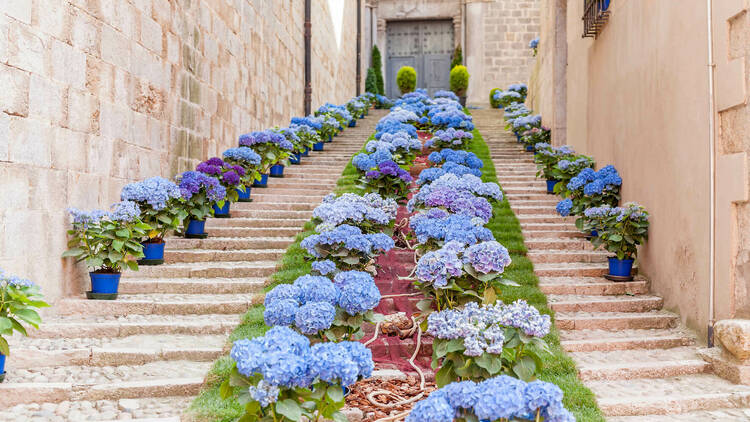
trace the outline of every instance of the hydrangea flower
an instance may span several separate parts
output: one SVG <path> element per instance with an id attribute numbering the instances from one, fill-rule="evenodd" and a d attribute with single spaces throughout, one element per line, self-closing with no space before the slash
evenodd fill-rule
<path id="1" fill-rule="evenodd" d="M 261 162 L 261 158 L 256 152 L 249 148 L 240 147 L 236 147 L 225 150 L 222 155 L 225 159 L 232 160 L 236 162 L 242 162 L 251 165 L 259 166 Z"/>
<path id="2" fill-rule="evenodd" d="M 297 311 L 295 317 L 295 326 L 299 329 L 301 333 L 309 335 L 315 334 L 320 331 L 330 328 L 335 318 L 336 310 L 334 306 L 326 302 L 310 302 L 301 306 Z"/>
<path id="3" fill-rule="evenodd" d="M 571 211 L 573 207 L 573 203 L 571 199 L 570 198 L 566 198 L 566 199 L 560 201 L 556 206 L 556 210 L 558 214 L 564 217 L 569 216 Z"/>
<path id="4" fill-rule="evenodd" d="M 121 200 L 137 202 L 142 205 L 148 205 L 152 208 L 157 211 L 161 210 L 167 207 L 171 200 L 178 199 L 182 196 L 179 187 L 173 182 L 167 179 L 160 177 L 153 177 L 140 182 L 131 183 L 123 187 L 121 194 Z"/>
<path id="5" fill-rule="evenodd" d="M 218 179 L 209 176 L 203 173 L 196 171 L 187 171 L 177 176 L 177 179 L 183 199 L 188 200 L 203 189 L 206 194 L 209 201 L 216 202 L 222 200 L 226 197 L 226 189 L 219 183 Z"/>
<path id="6" fill-rule="evenodd" d="M 334 283 L 340 290 L 339 305 L 348 315 L 355 315 L 363 313 L 373 309 L 379 304 L 381 297 L 380 292 L 370 274 L 362 271 L 345 271 L 337 274 L 334 278 Z"/>
<path id="7" fill-rule="evenodd" d="M 511 259 L 508 250 L 498 242 L 494 241 L 486 241 L 468 247 L 463 252 L 462 258 L 464 263 L 471 265 L 474 270 L 481 273 L 486 274 L 491 272 L 502 273 L 507 266 L 511 264 Z"/>
<path id="8" fill-rule="evenodd" d="M 93 210 L 89 211 L 81 210 L 74 208 L 68 208 L 67 210 L 73 219 L 73 224 L 78 225 L 84 228 L 88 228 L 89 226 L 94 225 L 98 223 L 103 219 L 108 217 L 109 213 L 105 211 L 101 210 Z"/>
<path id="9" fill-rule="evenodd" d="M 446 212 L 439 209 L 433 209 L 424 213 L 420 213 L 410 219 L 410 228 L 413 230 L 418 242 L 422 244 L 426 243 L 431 240 L 449 242 L 454 240 L 466 245 L 471 245 L 481 241 L 494 240 L 494 236 L 490 230 L 484 227 L 484 221 L 479 218 L 474 218 L 464 215 L 450 215 Z"/>
<path id="10" fill-rule="evenodd" d="M 354 226 L 343 224 L 331 230 L 323 232 L 319 234 L 309 236 L 302 241 L 300 245 L 302 248 L 306 249 L 309 254 L 317 258 L 324 257 L 315 249 L 316 245 L 333 245 L 338 244 L 340 248 L 356 251 L 367 254 L 382 252 L 386 252 L 394 247 L 394 242 L 392 238 L 382 233 L 368 234 L 363 234 L 360 228 Z"/>
<path id="11" fill-rule="evenodd" d="M 313 217 L 321 222 L 335 225 L 339 225 L 344 223 L 355 225 L 366 222 L 377 225 L 389 225 L 395 218 L 397 207 L 395 200 L 391 199 L 384 199 L 375 193 L 371 193 L 364 196 L 360 196 L 352 193 L 346 193 L 339 197 L 332 194 L 327 195 L 322 202 L 313 212 Z"/>
<path id="12" fill-rule="evenodd" d="M 321 261 L 316 261 L 312 263 L 312 269 L 322 275 L 326 275 L 335 271 L 336 271 L 336 266 L 334 262 L 330 260 L 319 260 Z"/>
<path id="13" fill-rule="evenodd" d="M 429 283 L 438 288 L 442 288 L 447 286 L 449 277 L 460 277 L 463 273 L 463 263 L 458 256 L 458 248 L 463 249 L 461 243 L 454 241 L 448 243 L 442 248 L 436 251 L 432 251 L 427 253 L 420 258 L 416 266 L 415 275 L 418 280 L 423 283 Z"/>
<path id="14" fill-rule="evenodd" d="M 272 130 L 265 130 L 263 131 L 257 131 L 241 135 L 239 141 L 239 146 L 252 146 L 260 144 L 276 144 L 279 148 L 290 151 L 293 150 L 293 144 L 281 133 L 276 132 Z"/>
<path id="15" fill-rule="evenodd" d="M 122 201 L 111 206 L 113 210 L 110 214 L 110 219 L 114 221 L 118 221 L 127 223 L 136 221 L 140 217 L 141 211 L 137 203 L 132 201 Z"/>

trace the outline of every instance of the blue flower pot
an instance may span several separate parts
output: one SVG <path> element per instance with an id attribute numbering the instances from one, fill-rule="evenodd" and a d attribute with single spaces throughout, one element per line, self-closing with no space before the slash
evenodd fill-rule
<path id="1" fill-rule="evenodd" d="M 356 127 L 356 123 L 357 123 L 355 119 L 354 119 L 350 120 L 350 121 L 348 125 L 350 127 Z"/>
<path id="2" fill-rule="evenodd" d="M 607 11 L 610 5 L 610 0 L 603 0 L 601 4 L 601 12 Z"/>
<path id="3" fill-rule="evenodd" d="M 284 177 L 284 166 L 280 164 L 274 164 L 270 169 L 270 177 L 279 178 Z"/>
<path id="4" fill-rule="evenodd" d="M 526 151 L 529 152 L 534 152 L 534 146 L 528 145 L 526 147 Z"/>
<path id="5" fill-rule="evenodd" d="M 253 184 L 252 187 L 265 188 L 267 187 L 268 178 L 268 174 L 262 174 L 260 180 L 256 180 Z"/>
<path id="6" fill-rule="evenodd" d="M 521 143 L 519 142 L 521 142 L 521 138 L 520 134 L 516 133 L 515 132 L 516 139 L 517 137 L 517 142 Z"/>
<path id="7" fill-rule="evenodd" d="M 290 164 L 300 164 L 302 155 L 301 153 L 296 153 L 291 156 L 290 157 L 289 162 L 290 160 Z"/>
<path id="8" fill-rule="evenodd" d="M 213 205 L 214 215 L 215 218 L 229 218 L 230 216 L 230 201 L 226 200 L 225 199 L 224 204 L 221 208 L 216 204 Z"/>
<path id="9" fill-rule="evenodd" d="M 609 275 L 619 277 L 630 277 L 631 275 L 634 259 L 628 259 L 620 260 L 614 257 L 608 258 L 609 268 Z"/>
<path id="10" fill-rule="evenodd" d="M 324 147 L 324 142 L 318 142 L 313 145 L 313 151 L 323 151 Z"/>
<path id="11" fill-rule="evenodd" d="M 303 157 L 308 157 L 309 155 L 310 148 L 306 147 L 305 146 L 305 151 L 300 155 Z"/>
<path id="12" fill-rule="evenodd" d="M 0 354 L 0 375 L 4 375 L 5 373 L 5 366 L 6 356 L 1 353 Z M 0 382 L 2 382 L 2 380 L 4 379 L 0 378 Z"/>
<path id="13" fill-rule="evenodd" d="M 103 273 L 89 272 L 90 276 L 92 288 L 92 293 L 105 294 L 116 294 L 118 291 L 119 282 L 121 275 L 120 273 Z"/>
<path id="14" fill-rule="evenodd" d="M 206 236 L 205 229 L 205 220 L 198 220 L 190 219 L 187 226 L 185 233 L 186 237 L 190 238 L 193 237 L 197 238 Z"/>
<path id="15" fill-rule="evenodd" d="M 159 265 L 164 263 L 164 256 L 165 242 L 162 241 L 161 243 L 142 243 L 144 255 L 145 256 L 138 261 L 138 265 Z"/>
<path id="16" fill-rule="evenodd" d="M 329 135 L 328 141 L 326 142 L 332 142 L 333 140 L 333 136 L 338 136 L 338 133 L 334 134 L 336 135 Z"/>
<path id="17" fill-rule="evenodd" d="M 238 202 L 250 202 L 252 201 L 251 196 L 251 187 L 249 186 L 245 186 L 245 190 L 244 192 L 239 190 L 237 191 L 238 195 Z"/>
<path id="18" fill-rule="evenodd" d="M 590 236 L 593 238 L 598 237 L 598 232 L 597 230 L 593 230 L 590 232 Z"/>
<path id="19" fill-rule="evenodd" d="M 552 179 L 547 179 L 546 182 L 547 192 L 550 193 L 554 193 L 554 186 L 560 181 Z"/>

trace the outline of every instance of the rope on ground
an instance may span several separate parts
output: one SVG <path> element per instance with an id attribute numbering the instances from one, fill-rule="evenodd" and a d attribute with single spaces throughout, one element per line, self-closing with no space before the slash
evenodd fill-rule
<path id="1" fill-rule="evenodd" d="M 408 362 L 416 370 L 420 377 L 420 393 L 413 397 L 408 399 L 404 399 L 393 393 L 386 390 L 377 390 L 369 393 L 366 397 L 370 403 L 379 408 L 384 409 L 392 409 L 396 407 L 412 403 L 420 399 L 424 396 L 425 381 L 425 377 L 423 372 L 414 362 L 419 352 L 421 345 L 422 330 L 415 318 L 411 317 L 413 325 L 410 332 L 417 331 L 417 340 L 414 352 Z M 379 395 L 384 395 L 387 397 L 397 397 L 402 399 L 397 402 L 383 404 L 379 402 L 374 397 Z M 382 422 L 393 421 L 405 416 L 409 413 L 408 411 L 376 420 L 375 422 Z M 378 323 L 374 337 L 364 344 L 366 345 L 375 340 L 378 334 L 380 322 Z"/>
<path id="2" fill-rule="evenodd" d="M 381 296 L 381 299 L 388 298 L 400 297 L 411 296 L 418 296 L 423 294 L 421 292 L 417 292 L 415 293 L 409 293 L 399 294 L 387 295 Z"/>

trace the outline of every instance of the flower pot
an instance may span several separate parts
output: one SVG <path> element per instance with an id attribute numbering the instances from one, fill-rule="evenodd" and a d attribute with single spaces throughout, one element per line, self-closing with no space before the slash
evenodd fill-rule
<path id="1" fill-rule="evenodd" d="M 598 237 L 598 232 L 597 230 L 593 230 L 590 232 L 590 236 L 593 238 Z"/>
<path id="2" fill-rule="evenodd" d="M 329 137 L 327 141 L 324 142 L 332 142 L 333 140 L 333 136 L 338 136 L 338 133 L 334 134 L 336 135 L 329 135 Z"/>
<path id="3" fill-rule="evenodd" d="M 601 3 L 601 7 L 600 11 L 603 12 L 607 11 L 610 5 L 610 0 L 603 0 Z"/>
<path id="4" fill-rule="evenodd" d="M 92 288 L 91 293 L 98 294 L 117 294 L 121 273 L 105 273 L 89 272 L 90 276 Z"/>
<path id="5" fill-rule="evenodd" d="M 187 227 L 185 233 L 185 238 L 206 238 L 208 233 L 205 233 L 205 220 L 198 220 L 190 219 Z"/>
<path id="6" fill-rule="evenodd" d="M 547 193 L 552 194 L 554 194 L 554 186 L 560 181 L 552 179 L 547 179 L 549 180 L 546 180 Z"/>
<path id="7" fill-rule="evenodd" d="M 609 274 L 610 276 L 627 278 L 631 277 L 633 262 L 634 264 L 634 259 L 625 259 L 621 260 L 614 257 L 608 257 L 609 269 Z"/>
<path id="8" fill-rule="evenodd" d="M 526 147 L 526 151 L 529 152 L 534 152 L 534 146 L 530 145 L 527 145 Z"/>
<path id="9" fill-rule="evenodd" d="M 356 127 L 357 122 L 355 121 L 357 120 L 353 119 L 349 121 L 348 127 Z"/>
<path id="10" fill-rule="evenodd" d="M 305 151 L 300 155 L 303 157 L 308 157 L 309 155 L 310 148 L 306 147 L 305 146 Z"/>
<path id="11" fill-rule="evenodd" d="M 238 195 L 238 202 L 252 202 L 251 193 L 251 187 L 249 186 L 245 186 L 245 190 L 244 192 L 237 190 Z"/>
<path id="12" fill-rule="evenodd" d="M 324 142 L 318 142 L 313 145 L 313 151 L 323 151 L 324 147 Z"/>
<path id="13" fill-rule="evenodd" d="M 284 165 L 278 164 L 274 164 L 270 169 L 270 177 L 279 178 L 285 177 L 284 176 Z"/>
<path id="14" fill-rule="evenodd" d="M 225 202 L 224 200 L 224 206 L 220 207 L 216 204 L 213 205 L 214 214 L 214 218 L 230 218 L 230 201 L 226 200 Z"/>
<path id="15" fill-rule="evenodd" d="M 158 243 L 154 242 L 144 242 L 142 243 L 144 255 L 142 259 L 138 260 L 138 264 L 147 266 L 152 265 L 159 265 L 164 263 L 164 255 L 165 243 L 162 239 L 162 241 Z"/>
<path id="16" fill-rule="evenodd" d="M 6 356 L 1 353 L 0 354 L 0 383 L 2 383 L 5 377 L 5 366 Z"/>
<path id="17" fill-rule="evenodd" d="M 296 153 L 291 156 L 290 157 L 289 162 L 290 160 L 290 164 L 294 164 L 299 165 L 301 161 L 302 154 L 300 153 Z"/>
<path id="18" fill-rule="evenodd" d="M 517 137 L 517 142 L 521 143 L 519 142 L 521 142 L 521 138 L 520 134 L 516 133 L 515 132 L 516 139 Z"/>
<path id="19" fill-rule="evenodd" d="M 252 187 L 262 188 L 266 188 L 267 186 L 268 178 L 268 174 L 262 174 L 260 180 L 256 180 L 253 184 Z"/>

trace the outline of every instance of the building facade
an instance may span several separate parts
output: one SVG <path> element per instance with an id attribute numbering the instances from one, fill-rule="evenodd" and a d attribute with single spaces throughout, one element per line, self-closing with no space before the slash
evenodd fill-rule
<path id="1" fill-rule="evenodd" d="M 584 6 L 591 1 L 570 0 L 543 0 L 541 6 L 541 43 L 530 85 L 530 100 L 535 110 L 542 114 L 544 124 L 553 128 L 553 139 L 556 144 L 568 143 L 581 153 L 594 156 L 599 165 L 614 164 L 623 177 L 622 202 L 636 201 L 645 205 L 652 215 L 649 242 L 639 251 L 638 268 L 650 278 L 653 290 L 664 297 L 666 307 L 680 312 L 683 322 L 705 334 L 713 320 L 750 317 L 750 214 L 747 155 L 750 150 L 750 109 L 748 105 L 748 85 L 750 81 L 750 24 L 747 1 L 738 0 L 688 1 L 682 2 L 612 1 L 596 36 L 584 37 Z"/>

